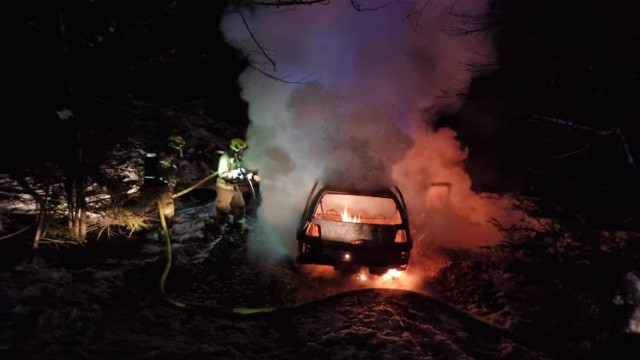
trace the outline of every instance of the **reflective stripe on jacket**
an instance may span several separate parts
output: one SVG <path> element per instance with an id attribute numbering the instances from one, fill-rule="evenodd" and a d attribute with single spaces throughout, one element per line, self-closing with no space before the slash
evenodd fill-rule
<path id="1" fill-rule="evenodd" d="M 236 175 L 239 173 L 237 170 L 241 170 L 245 171 L 240 160 L 236 158 L 233 154 L 229 152 L 225 152 L 220 158 L 218 164 L 218 174 L 217 185 L 225 189 L 231 190 L 238 189 L 237 184 L 240 181 L 244 179 L 244 174 L 240 175 Z"/>

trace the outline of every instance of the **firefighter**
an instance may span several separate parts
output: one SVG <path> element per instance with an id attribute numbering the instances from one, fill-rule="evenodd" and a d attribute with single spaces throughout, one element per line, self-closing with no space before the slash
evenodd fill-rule
<path id="1" fill-rule="evenodd" d="M 232 230 L 242 234 L 245 230 L 245 211 L 246 207 L 243 195 L 238 185 L 243 180 L 252 180 L 259 181 L 259 177 L 255 171 L 250 172 L 242 165 L 242 155 L 247 146 L 246 142 L 239 138 L 235 138 L 230 141 L 229 149 L 220 156 L 217 169 L 218 177 L 216 184 L 216 197 L 215 204 L 216 208 L 215 231 L 218 235 L 223 235 L 229 223 L 229 214 L 233 215 L 233 222 L 231 225 Z"/>
<path id="2" fill-rule="evenodd" d="M 169 221 L 173 218 L 175 211 L 173 196 L 174 190 L 177 183 L 177 176 L 179 168 L 179 161 L 182 157 L 182 149 L 185 144 L 185 140 L 180 135 L 172 135 L 168 137 L 165 150 L 159 153 L 156 168 L 158 176 L 158 185 L 162 188 L 159 196 L 162 206 L 165 219 Z"/>

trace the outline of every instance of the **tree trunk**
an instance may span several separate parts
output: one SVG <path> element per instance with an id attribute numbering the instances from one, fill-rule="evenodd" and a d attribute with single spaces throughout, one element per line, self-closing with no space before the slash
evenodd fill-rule
<path id="1" fill-rule="evenodd" d="M 47 214 L 48 199 L 50 190 L 50 186 L 48 184 L 44 195 L 39 203 L 40 205 L 40 210 L 37 229 L 33 244 L 33 251 L 38 250 L 40 241 L 43 235 L 45 229 L 44 228 L 45 221 Z"/>

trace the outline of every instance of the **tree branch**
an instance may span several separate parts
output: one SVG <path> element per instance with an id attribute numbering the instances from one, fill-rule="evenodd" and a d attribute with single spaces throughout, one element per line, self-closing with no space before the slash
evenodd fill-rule
<path id="1" fill-rule="evenodd" d="M 250 63 L 248 66 L 268 77 L 281 82 L 292 84 L 306 84 L 308 85 L 318 83 L 316 82 L 320 79 L 318 76 L 318 78 L 314 80 L 308 81 L 304 80 L 307 78 L 304 78 L 300 80 L 292 81 L 286 80 L 286 78 L 278 77 L 267 72 L 257 67 Z M 310 77 L 312 75 L 310 75 L 306 77 Z"/>
<path id="2" fill-rule="evenodd" d="M 244 0 L 234 1 L 232 2 L 237 6 L 256 6 L 279 7 L 289 7 L 301 5 L 312 5 L 316 4 L 329 5 L 332 0 L 284 0 L 258 1 L 252 0 L 248 1 Z"/>
<path id="3" fill-rule="evenodd" d="M 274 60 L 269 56 L 256 38 L 250 28 L 241 10 L 238 10 L 238 14 L 239 14 L 245 27 L 245 28 L 260 51 L 267 60 L 272 64 L 274 72 L 275 70 L 276 72 L 276 64 Z"/>
<path id="4" fill-rule="evenodd" d="M 246 30 L 262 56 L 271 64 L 274 72 L 277 72 L 276 62 L 267 52 L 258 40 L 252 31 L 241 9 L 243 8 L 264 7 L 293 7 L 301 5 L 313 5 L 318 4 L 327 6 L 331 4 L 331 0 L 278 0 L 266 1 L 244 0 L 233 0 L 229 2 L 235 6 L 232 12 L 237 12 L 241 19 Z M 318 81 L 318 79 L 307 81 L 306 79 L 314 74 L 308 75 L 305 79 L 293 81 L 289 81 L 284 78 L 273 75 L 257 67 L 249 61 L 248 66 L 265 75 L 275 80 L 287 83 L 302 84 L 312 84 Z M 376 7 L 364 7 L 358 0 L 350 0 L 351 5 L 355 10 L 360 12 L 369 11 L 376 11 L 388 6 L 388 2 Z"/>
<path id="5" fill-rule="evenodd" d="M 559 118 L 535 115 L 528 115 L 528 120 L 532 122 L 545 122 L 592 133 L 605 136 L 612 135 L 616 136 L 621 140 L 627 162 L 635 169 L 639 170 L 634 158 L 633 157 L 627 141 L 619 127 L 613 127 L 607 130 L 601 130 L 585 126 L 566 120 Z"/>
<path id="6" fill-rule="evenodd" d="M 4 240 L 5 239 L 10 238 L 23 232 L 29 229 L 35 225 L 36 224 L 31 224 L 17 231 L 10 234 L 5 235 L 1 237 L 0 236 L 0 240 Z"/>

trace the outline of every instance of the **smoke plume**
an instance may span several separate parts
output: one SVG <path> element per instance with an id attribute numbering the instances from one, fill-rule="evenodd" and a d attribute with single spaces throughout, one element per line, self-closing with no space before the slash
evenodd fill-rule
<path id="1" fill-rule="evenodd" d="M 415 10 L 425 5 L 418 18 L 412 17 L 406 2 L 372 1 L 362 2 L 368 9 L 355 10 L 350 1 L 333 1 L 329 5 L 301 6 L 294 8 L 256 8 L 251 11 L 229 11 L 221 24 L 226 39 L 249 59 L 252 65 L 239 77 L 243 98 L 248 102 L 250 123 L 247 134 L 248 149 L 244 160 L 260 171 L 262 201 L 258 211 L 259 232 L 249 240 L 253 251 L 263 256 L 276 248 L 278 255 L 295 253 L 295 234 L 308 194 L 316 180 L 357 187 L 373 187 L 397 184 L 403 192 L 408 203 L 417 248 L 424 250 L 434 246 L 474 247 L 497 242 L 500 234 L 486 222 L 491 217 L 501 218 L 505 215 L 504 204 L 486 195 L 471 192 L 471 180 L 463 169 L 468 150 L 457 141 L 455 132 L 449 129 L 435 130 L 430 126 L 439 110 L 455 108 L 459 99 L 449 94 L 464 93 L 473 75 L 470 64 L 487 64 L 492 62 L 492 48 L 487 35 L 479 32 L 466 35 L 450 34 L 463 26 L 461 14 L 482 16 L 487 5 L 485 0 L 412 2 Z"/>

